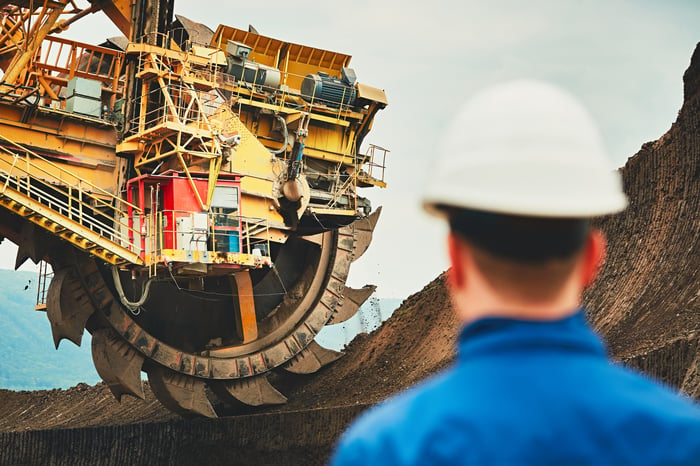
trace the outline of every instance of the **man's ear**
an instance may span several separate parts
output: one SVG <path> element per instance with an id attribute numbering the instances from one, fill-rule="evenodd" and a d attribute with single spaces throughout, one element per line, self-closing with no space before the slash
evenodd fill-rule
<path id="1" fill-rule="evenodd" d="M 463 260 L 462 257 L 464 246 L 461 241 L 450 232 L 447 239 L 447 243 L 450 266 L 447 277 L 448 279 L 448 283 L 452 289 L 457 289 L 465 285 L 466 278 Z"/>
<path id="2" fill-rule="evenodd" d="M 583 268 L 582 281 L 583 287 L 588 287 L 594 282 L 605 260 L 606 255 L 607 243 L 604 234 L 598 229 L 592 229 L 589 234 L 584 247 L 583 256 Z"/>

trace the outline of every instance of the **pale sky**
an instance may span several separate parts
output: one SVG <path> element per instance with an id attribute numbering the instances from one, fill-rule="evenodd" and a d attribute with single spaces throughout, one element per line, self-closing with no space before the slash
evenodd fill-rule
<path id="1" fill-rule="evenodd" d="M 577 94 L 598 122 L 614 166 L 621 166 L 647 141 L 655 140 L 668 130 L 682 104 L 682 77 L 700 35 L 700 3 L 696 0 L 655 1 L 647 0 L 533 0 L 473 1 L 357 0 L 351 3 L 310 1 L 218 2 L 211 0 L 176 0 L 176 12 L 214 28 L 220 23 L 244 29 L 251 23 L 260 33 L 286 41 L 352 54 L 351 66 L 361 82 L 386 90 L 390 105 L 377 116 L 372 133 L 365 140 L 390 149 L 386 178 L 389 187 L 360 192 L 371 199 L 374 206 L 385 206 L 369 251 L 353 265 L 348 284 L 358 287 L 370 282 L 379 286 L 376 296 L 403 298 L 419 290 L 447 267 L 444 249 L 444 226 L 423 214 L 419 206 L 424 177 L 441 138 L 441 132 L 465 100 L 478 89 L 495 82 L 524 77 L 551 81 Z M 98 13 L 82 19 L 65 36 L 95 43 L 119 33 Z M 15 254 L 6 240 L 0 248 L 0 268 L 13 268 Z"/>

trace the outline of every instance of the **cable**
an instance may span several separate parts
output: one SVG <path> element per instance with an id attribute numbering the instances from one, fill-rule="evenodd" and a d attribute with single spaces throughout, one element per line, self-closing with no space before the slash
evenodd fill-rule
<path id="1" fill-rule="evenodd" d="M 289 138 L 287 126 L 285 119 L 279 114 L 275 113 L 275 117 L 280 123 L 283 130 L 283 138 L 284 140 L 282 145 L 279 149 L 270 151 L 275 156 L 280 154 L 284 152 L 288 145 L 288 136 Z"/>
<path id="2" fill-rule="evenodd" d="M 213 291 L 195 290 L 191 290 L 180 287 L 172 273 L 171 267 L 167 267 L 171 278 L 177 289 L 182 292 L 188 293 L 201 300 L 212 302 L 220 302 L 222 299 L 208 299 L 201 297 L 195 295 L 200 294 L 214 296 L 219 296 L 228 298 L 232 298 L 232 294 L 212 292 Z M 246 295 L 236 295 L 239 296 L 283 296 L 287 294 L 287 291 L 277 270 L 273 264 L 272 268 L 279 280 L 284 292 L 282 293 L 270 293 Z M 161 282 L 170 281 L 166 279 L 164 280 L 155 280 Z M 154 279 L 150 279 L 149 283 Z"/>
<path id="3" fill-rule="evenodd" d="M 285 295 L 288 293 L 286 288 L 277 269 L 277 267 L 273 264 L 271 267 L 272 269 L 275 273 L 283 289 Z"/>
<path id="4" fill-rule="evenodd" d="M 314 211 L 310 209 L 310 211 L 312 215 L 319 225 L 325 230 L 331 230 L 323 224 L 317 216 L 315 212 Z"/>
<path id="5" fill-rule="evenodd" d="M 154 278 L 149 278 L 145 284 L 141 298 L 137 302 L 132 302 L 127 299 L 124 293 L 122 286 L 118 268 L 115 266 L 112 267 L 112 275 L 117 293 L 122 304 L 135 316 L 140 314 L 140 307 L 144 304 L 148 297 L 151 283 Z"/>

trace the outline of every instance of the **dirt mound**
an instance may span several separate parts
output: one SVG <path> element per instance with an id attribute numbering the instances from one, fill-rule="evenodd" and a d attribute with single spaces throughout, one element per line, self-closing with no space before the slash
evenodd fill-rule
<path id="1" fill-rule="evenodd" d="M 417 293 L 409 297 L 379 329 L 370 335 L 362 334 L 355 338 L 345 351 L 346 355 L 334 364 L 327 366 L 315 375 L 296 378 L 287 390 L 290 401 L 280 410 L 301 409 L 369 403 L 375 403 L 404 388 L 410 386 L 448 364 L 453 358 L 456 334 L 458 327 L 445 286 L 445 273 Z"/>
<path id="2" fill-rule="evenodd" d="M 609 258 L 595 287 L 586 294 L 586 302 L 593 311 L 590 316 L 595 326 L 604 334 L 616 356 L 697 396 L 700 392 L 700 375 L 693 370 L 697 366 L 700 329 L 700 283 L 698 272 L 700 261 L 700 187 L 700 43 L 684 76 L 686 98 L 677 120 L 660 140 L 645 144 L 623 169 L 624 184 L 631 201 L 629 209 L 621 215 L 603 219 L 599 222 L 609 236 Z M 443 274 L 419 292 L 408 298 L 382 327 L 370 335 L 361 335 L 348 346 L 345 357 L 314 375 L 288 377 L 274 382 L 291 400 L 280 408 L 248 411 L 262 413 L 375 403 L 437 371 L 452 361 L 458 324 L 454 318 L 445 285 L 445 278 Z M 95 387 L 80 386 L 66 391 L 30 392 L 0 392 L 0 431 L 83 426 L 109 425 L 172 420 L 174 416 L 160 407 L 147 389 L 147 402 L 125 398 L 120 406 L 102 384 Z"/>
<path id="3" fill-rule="evenodd" d="M 692 56 L 690 66 L 684 75 L 684 104 L 670 130 L 657 141 L 644 144 L 639 152 L 628 161 L 622 172 L 625 189 L 631 200 L 629 208 L 620 215 L 603 219 L 601 224 L 609 239 L 609 256 L 597 284 L 587 295 L 593 323 L 605 337 L 616 356 L 696 396 L 700 395 L 700 383 L 690 370 L 697 355 L 698 336 L 700 332 L 700 220 L 700 93 L 700 43 Z"/>
<path id="4" fill-rule="evenodd" d="M 106 385 L 101 383 L 92 387 L 85 384 L 80 384 L 67 390 L 25 391 L 17 392 L 0 389 L 0 432 L 45 429 L 53 429 L 107 425 L 116 425 L 140 422 L 154 422 L 177 418 L 157 401 L 150 390 L 146 389 L 146 400 L 144 401 L 126 396 L 121 404 L 116 401 Z"/>

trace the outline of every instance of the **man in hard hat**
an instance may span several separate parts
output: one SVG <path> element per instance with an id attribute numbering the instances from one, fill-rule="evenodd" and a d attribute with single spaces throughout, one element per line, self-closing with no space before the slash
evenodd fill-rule
<path id="1" fill-rule="evenodd" d="M 470 99 L 449 131 L 424 197 L 425 209 L 449 221 L 447 245 L 451 267 L 447 278 L 455 310 L 464 327 L 459 337 L 456 364 L 441 374 L 369 411 L 343 435 L 333 459 L 333 464 L 466 464 L 483 465 L 568 464 L 641 465 L 700 464 L 700 409 L 691 401 L 608 360 L 603 344 L 587 324 L 580 302 L 583 289 L 594 280 L 605 253 L 605 240 L 601 232 L 591 227 L 590 218 L 619 212 L 627 206 L 618 173 L 609 169 L 597 129 L 583 107 L 570 95 L 553 86 L 531 81 L 519 81 L 492 87 Z"/>

